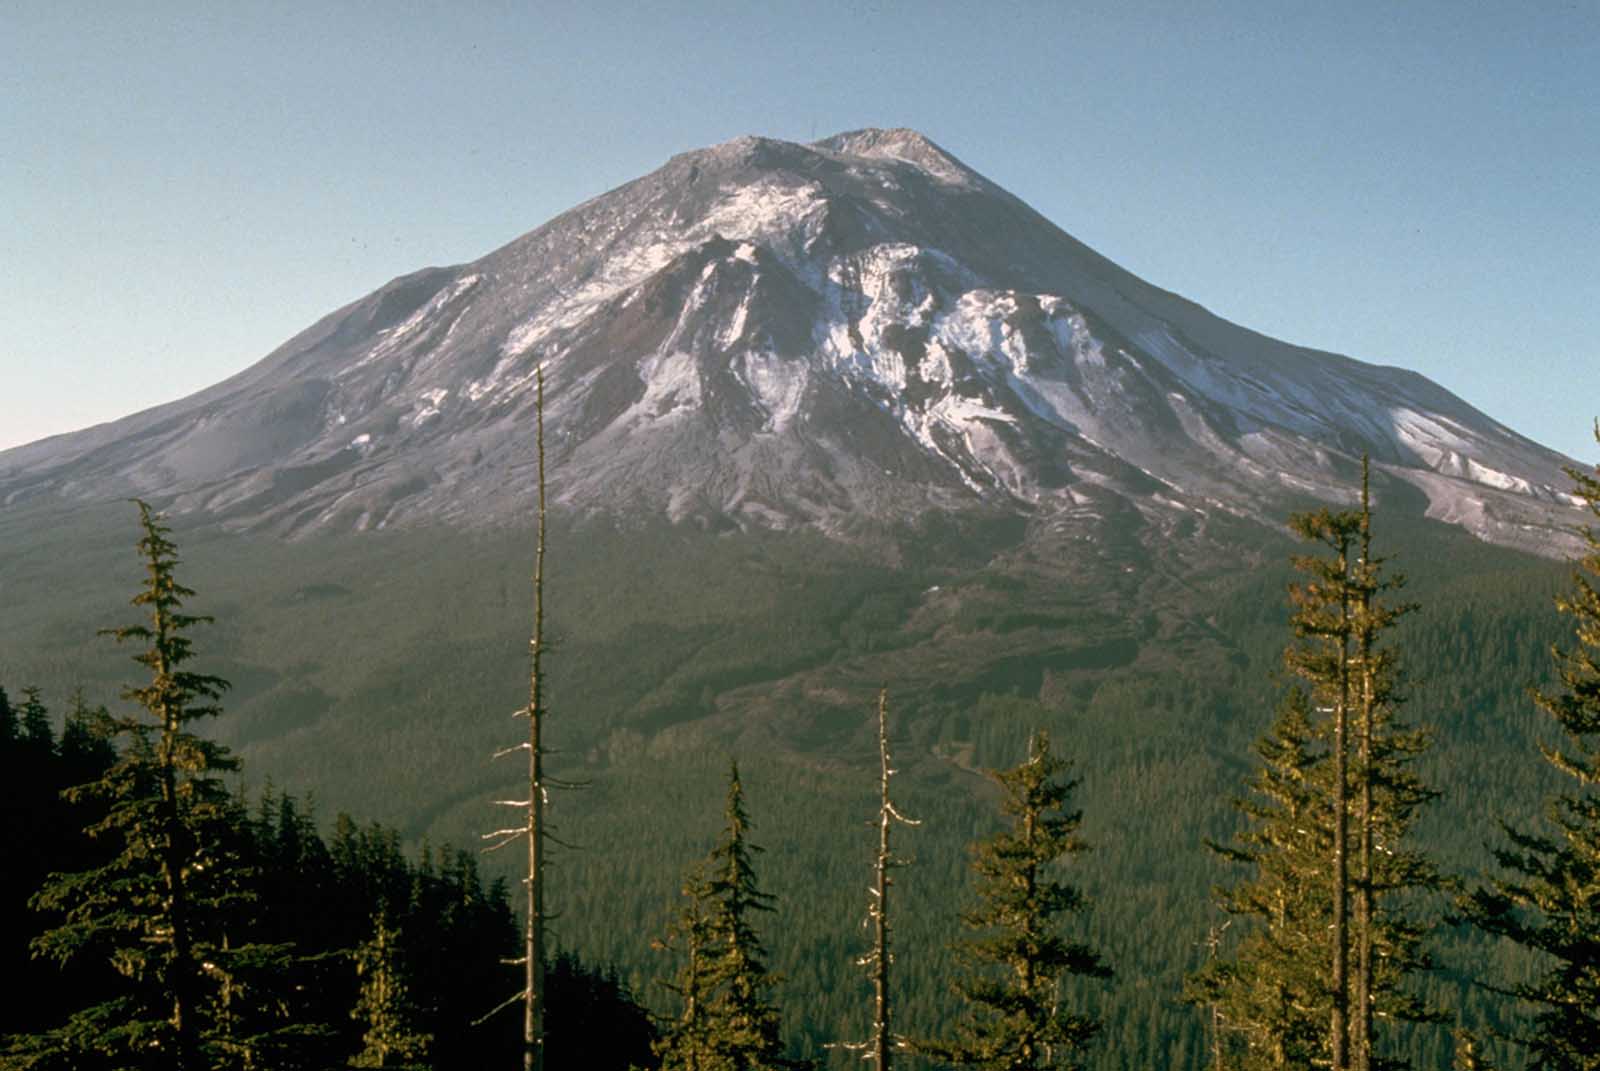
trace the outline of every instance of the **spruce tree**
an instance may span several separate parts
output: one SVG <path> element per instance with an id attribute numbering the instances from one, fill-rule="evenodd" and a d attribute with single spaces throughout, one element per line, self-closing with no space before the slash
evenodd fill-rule
<path id="1" fill-rule="evenodd" d="M 137 714 L 120 717 L 97 715 L 96 733 L 123 743 L 117 761 L 98 779 L 68 790 L 68 799 L 96 801 L 105 812 L 86 832 L 109 842 L 110 862 L 88 871 L 53 875 L 32 901 L 37 910 L 60 913 L 63 921 L 33 941 L 35 953 L 64 963 L 88 957 L 105 961 L 126 980 L 120 996 L 75 1012 L 64 1028 L 33 1038 L 34 1052 L 70 1052 L 74 1059 L 111 1066 L 157 1065 L 191 1071 L 209 1066 L 202 1019 L 216 963 L 227 958 L 220 929 L 227 910 L 239 895 L 239 876 L 229 852 L 230 832 L 239 818 L 219 775 L 237 767 L 225 748 L 192 732 L 193 722 L 216 714 L 226 680 L 187 668 L 194 654 L 188 631 L 210 619 L 184 613 L 184 601 L 195 594 L 176 580 L 177 554 L 168 529 L 146 503 L 137 500 L 142 537 L 138 545 L 147 576 L 133 603 L 148 615 L 146 621 L 106 631 L 120 641 L 140 641 L 145 647 L 133 658 L 150 672 L 149 683 L 128 687 L 122 695 L 140 708 Z"/>
<path id="2" fill-rule="evenodd" d="M 17 718 L 4 687 L 0 687 L 0 749 L 6 748 L 18 738 L 20 734 Z"/>
<path id="3" fill-rule="evenodd" d="M 1600 1068 L 1600 788 L 1600 643 L 1600 527 L 1584 528 L 1587 549 L 1576 564 L 1569 592 L 1557 598 L 1557 608 L 1573 622 L 1574 643 L 1553 650 L 1560 688 L 1534 692 L 1534 700 L 1563 734 L 1559 743 L 1542 747 L 1544 758 L 1567 780 L 1568 788 L 1547 803 L 1544 830 L 1503 827 L 1508 843 L 1493 853 L 1505 875 L 1474 891 L 1465 902 L 1467 916 L 1487 933 L 1505 938 L 1538 954 L 1542 971 L 1533 980 L 1511 983 L 1506 990 L 1534 1009 L 1531 1018 L 1517 1036 L 1528 1048 L 1531 1066 L 1539 1071 L 1595 1071 Z M 1600 468 L 1592 475 L 1570 468 L 1577 495 L 1595 518 L 1600 519 Z"/>
<path id="4" fill-rule="evenodd" d="M 1214 959 L 1187 981 L 1186 998 L 1211 1007 L 1223 1067 L 1245 1069 L 1298 1069 L 1326 1061 L 1327 1022 L 1327 938 L 1331 925 L 1331 904 L 1324 886 L 1333 837 L 1326 747 L 1312 723 L 1307 695 L 1297 687 L 1284 700 L 1270 732 L 1255 745 L 1260 765 L 1249 784 L 1249 793 L 1234 802 L 1248 824 L 1233 845 L 1209 845 L 1224 858 L 1250 868 L 1252 875 L 1217 893 L 1218 904 L 1237 921 L 1250 920 L 1231 955 Z"/>
<path id="5" fill-rule="evenodd" d="M 779 979 L 766 967 L 766 951 L 754 924 L 758 913 L 773 911 L 774 897 L 758 886 L 753 861 L 762 849 L 747 839 L 752 826 L 744 806 L 743 789 L 736 762 L 731 765 L 723 837 L 709 857 L 710 930 L 714 952 L 710 980 L 714 988 L 706 1010 L 712 1052 L 727 1071 L 776 1071 L 802 1066 L 785 1058 L 779 1014 L 769 995 Z"/>
<path id="6" fill-rule="evenodd" d="M 708 1007 L 713 987 L 714 960 L 721 950 L 716 946 L 711 920 L 711 885 L 698 864 L 687 876 L 681 891 L 685 903 L 678 918 L 669 928 L 665 937 L 653 943 L 655 949 L 676 955 L 680 962 L 671 979 L 661 983 L 675 995 L 679 1009 L 652 1047 L 663 1071 L 711 1071 L 717 1064 L 710 1037 Z"/>
<path id="7" fill-rule="evenodd" d="M 386 908 L 380 907 L 373 919 L 371 936 L 355 951 L 353 957 L 360 984 L 359 998 L 350 1016 L 363 1027 L 362 1050 L 350 1065 L 356 1068 L 385 1068 L 418 1067 L 425 1063 L 433 1037 L 415 1028 L 416 1010 L 412 1002 L 400 950 L 400 932 L 394 925 Z"/>
<path id="8" fill-rule="evenodd" d="M 1418 898 L 1441 890 L 1437 869 L 1409 840 L 1419 809 L 1436 795 L 1411 770 L 1430 742 L 1427 734 L 1406 726 L 1397 715 L 1404 698 L 1391 629 L 1413 607 L 1391 599 L 1404 580 L 1386 571 L 1372 549 L 1372 513 L 1364 462 L 1361 509 L 1294 515 L 1290 524 L 1303 538 L 1322 544 L 1325 552 L 1293 560 L 1305 580 L 1291 588 L 1293 641 L 1285 651 L 1285 665 L 1304 682 L 1290 691 L 1270 734 L 1256 747 L 1262 765 L 1250 784 L 1250 794 L 1235 804 L 1247 822 L 1235 845 L 1211 847 L 1253 873 L 1217 895 L 1222 908 L 1244 922 L 1231 957 L 1216 959 L 1189 979 L 1188 998 L 1213 1007 L 1228 1061 L 1239 1068 L 1288 1068 L 1314 1062 L 1345 1070 L 1395 1065 L 1378 1054 L 1374 1023 L 1436 1021 L 1437 1016 L 1407 992 L 1406 977 L 1431 965 L 1423 946 L 1428 926 L 1416 917 Z"/>
<path id="9" fill-rule="evenodd" d="M 1296 609 L 1291 621 L 1299 643 L 1286 649 L 1285 661 L 1292 670 L 1309 682 L 1318 709 L 1329 716 L 1331 731 L 1333 828 L 1331 842 L 1332 864 L 1327 875 L 1327 895 L 1331 905 L 1329 989 L 1330 993 L 1329 1061 L 1334 1071 L 1349 1071 L 1350 1014 L 1349 841 L 1349 726 L 1351 691 L 1351 648 L 1354 590 L 1350 583 L 1351 553 L 1361 522 L 1354 512 L 1322 510 L 1290 517 L 1290 527 L 1303 539 L 1324 544 L 1328 556 L 1307 555 L 1295 558 L 1294 565 L 1307 576 L 1306 582 L 1291 589 L 1291 600 Z"/>
<path id="10" fill-rule="evenodd" d="M 978 877 L 978 906 L 963 916 L 964 925 L 977 934 L 956 946 L 965 968 L 955 987 L 970 1007 L 953 1041 L 925 1043 L 922 1049 L 951 1063 L 996 1071 L 1031 1071 L 1048 1068 L 1076 1068 L 1098 1028 L 1096 1020 L 1065 1011 L 1060 990 L 1064 977 L 1110 978 L 1111 971 L 1088 945 L 1068 939 L 1061 931 L 1061 917 L 1083 912 L 1088 905 L 1080 890 L 1055 878 L 1056 866 L 1088 850 L 1078 833 L 1082 812 L 1067 810 L 1076 781 L 1059 780 L 1068 764 L 1051 753 L 1048 735 L 1038 730 L 1030 741 L 1028 759 L 1017 767 L 989 774 L 1003 790 L 1002 812 L 1012 819 L 1011 827 L 974 846 L 972 866 Z"/>
<path id="11" fill-rule="evenodd" d="M 657 1046 L 665 1071 L 793 1071 L 810 1065 L 785 1057 L 779 1014 L 769 995 L 779 979 L 767 968 L 765 949 L 754 924 L 758 913 L 773 911 L 773 896 L 759 888 L 752 859 L 762 850 L 747 839 L 752 825 L 746 811 L 737 763 L 731 764 L 723 835 L 703 864 L 692 873 L 683 890 L 687 902 L 682 917 L 660 946 L 686 958 L 668 987 L 680 996 L 681 1012 L 669 1025 Z"/>
<path id="12" fill-rule="evenodd" d="M 110 714 L 103 706 L 89 708 L 81 689 L 74 690 L 57 749 L 69 784 L 79 784 L 99 776 L 116 761 L 116 752 L 114 747 L 101 731 Z"/>
<path id="13" fill-rule="evenodd" d="M 24 700 L 20 712 L 20 739 L 26 751 L 31 753 L 36 761 L 47 761 L 54 749 L 55 741 L 48 709 L 40 699 L 40 690 L 33 685 L 23 689 Z"/>

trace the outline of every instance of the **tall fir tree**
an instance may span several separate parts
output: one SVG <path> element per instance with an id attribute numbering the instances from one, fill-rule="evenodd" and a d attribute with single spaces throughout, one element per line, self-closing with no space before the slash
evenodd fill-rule
<path id="1" fill-rule="evenodd" d="M 978 877 L 978 906 L 963 916 L 964 925 L 977 935 L 956 945 L 965 967 L 955 987 L 970 1007 L 953 1040 L 925 1043 L 920 1047 L 931 1055 L 959 1065 L 994 1071 L 1040 1071 L 1047 1068 L 1077 1068 L 1099 1026 L 1095 1020 L 1063 1009 L 1061 985 L 1066 977 L 1110 978 L 1111 970 L 1093 949 L 1062 934 L 1062 918 L 1084 912 L 1088 903 L 1079 889 L 1054 877 L 1058 865 L 1089 850 L 1078 834 L 1082 812 L 1067 809 L 1076 781 L 1060 780 L 1068 764 L 1051 753 L 1048 735 L 1040 730 L 1030 739 L 1028 759 L 1014 768 L 989 773 L 1003 791 L 1002 812 L 1011 818 L 1011 827 L 973 846 L 972 866 Z"/>
<path id="2" fill-rule="evenodd" d="M 1359 1071 L 1396 1065 L 1381 1055 L 1373 1025 L 1438 1019 L 1406 990 L 1405 978 L 1432 965 L 1423 947 L 1428 926 L 1416 916 L 1418 900 L 1441 890 L 1439 871 L 1409 838 L 1420 808 L 1436 795 L 1411 770 L 1430 738 L 1400 721 L 1400 670 L 1390 631 L 1414 607 L 1391 600 L 1404 579 L 1386 572 L 1372 549 L 1371 504 L 1364 461 L 1361 509 L 1295 514 L 1290 524 L 1302 538 L 1322 544 L 1324 553 L 1294 559 L 1304 580 L 1290 589 L 1294 640 L 1285 651 L 1285 665 L 1305 683 L 1291 690 L 1271 731 L 1256 747 L 1262 765 L 1237 805 L 1247 824 L 1234 845 L 1211 847 L 1253 873 L 1217 896 L 1223 909 L 1247 922 L 1231 955 L 1209 963 L 1188 981 L 1188 999 L 1212 1006 L 1227 1064 L 1241 1068 L 1289 1068 L 1313 1063 Z"/>
<path id="3" fill-rule="evenodd" d="M 127 981 L 119 997 L 76 1011 L 62 1028 L 34 1038 L 34 1053 L 68 1053 L 75 1059 L 117 1067 L 161 1066 L 191 1071 L 210 1066 L 204 1015 L 216 963 L 229 958 L 222 940 L 222 922 L 240 895 L 240 875 L 230 856 L 231 834 L 240 817 L 219 775 L 237 767 L 225 748 L 192 732 L 192 723 L 220 712 L 216 702 L 229 683 L 187 668 L 194 655 L 189 630 L 211 619 L 184 613 L 184 602 L 195 593 L 176 581 L 177 554 L 168 529 L 146 503 L 137 500 L 142 537 L 138 545 L 147 579 L 132 602 L 148 615 L 147 621 L 106 631 L 118 640 L 145 644 L 134 659 L 151 673 L 148 683 L 127 688 L 123 693 L 141 712 L 120 718 L 96 712 L 94 734 L 123 743 L 117 761 L 97 780 L 67 790 L 68 799 L 97 801 L 105 813 L 86 832 L 110 842 L 111 861 L 88 871 L 54 875 L 33 899 L 36 909 L 61 914 L 61 923 L 34 940 L 35 954 L 65 962 L 87 957 L 102 959 Z"/>
<path id="4" fill-rule="evenodd" d="M 743 790 L 736 762 L 730 768 L 723 838 L 710 854 L 708 871 L 711 908 L 709 919 L 715 955 L 711 975 L 713 990 L 707 1009 L 711 1046 L 721 1066 L 730 1071 L 779 1071 L 804 1066 L 786 1058 L 781 1033 L 781 1018 L 769 995 L 779 980 L 766 966 L 766 951 L 755 925 L 758 914 L 773 911 L 774 897 L 758 887 L 753 858 L 763 850 L 748 839 L 752 826 L 745 808 Z"/>
<path id="5" fill-rule="evenodd" d="M 1333 1071 L 1350 1071 L 1350 956 L 1349 789 L 1352 619 L 1355 593 L 1350 582 L 1351 552 L 1361 525 L 1357 513 L 1324 509 L 1290 517 L 1290 528 L 1304 540 L 1322 543 L 1327 556 L 1302 555 L 1293 564 L 1308 578 L 1289 592 L 1295 611 L 1290 620 L 1298 642 L 1286 649 L 1285 660 L 1290 669 L 1308 682 L 1318 710 L 1328 715 L 1331 730 L 1332 796 L 1331 866 L 1326 877 L 1326 894 L 1331 905 L 1330 936 L 1328 1060 Z"/>
<path id="6" fill-rule="evenodd" d="M 1534 692 L 1534 700 L 1562 733 L 1561 742 L 1542 747 L 1544 757 L 1567 781 L 1568 788 L 1546 804 L 1544 831 L 1504 826 L 1508 843 L 1493 853 L 1504 875 L 1475 890 L 1465 901 L 1466 915 L 1483 930 L 1536 952 L 1542 967 L 1537 977 L 1505 987 L 1534 1011 L 1516 1037 L 1527 1047 L 1531 1066 L 1539 1071 L 1597 1071 L 1600 1067 L 1600 573 L 1600 527 L 1583 529 L 1587 550 L 1576 563 L 1570 591 L 1556 599 L 1559 611 L 1569 617 L 1574 629 L 1573 645 L 1552 650 L 1560 688 Z M 1574 468 L 1575 493 L 1595 519 L 1600 520 L 1600 468 L 1592 475 Z"/>
<path id="7" fill-rule="evenodd" d="M 753 858 L 763 850 L 749 840 L 751 824 L 745 805 L 737 763 L 731 764 L 723 835 L 704 862 L 692 873 L 684 888 L 687 907 L 663 946 L 686 958 L 669 987 L 678 994 L 682 1009 L 656 1046 L 665 1071 L 797 1071 L 810 1065 L 785 1056 L 779 1012 L 769 996 L 779 980 L 766 966 L 766 952 L 754 922 L 758 914 L 773 911 L 773 896 L 759 888 Z"/>
<path id="8" fill-rule="evenodd" d="M 1210 844 L 1223 858 L 1250 868 L 1252 875 L 1217 893 L 1218 904 L 1237 921 L 1248 920 L 1231 955 L 1216 957 L 1187 981 L 1187 998 L 1212 1009 L 1216 1071 L 1220 1068 L 1283 1071 L 1327 1062 L 1327 941 L 1332 913 L 1325 882 L 1333 835 L 1326 745 L 1312 722 L 1307 694 L 1297 687 L 1284 699 L 1270 732 L 1255 745 L 1260 765 L 1248 784 L 1249 792 L 1234 803 L 1248 823 L 1233 845 Z"/>

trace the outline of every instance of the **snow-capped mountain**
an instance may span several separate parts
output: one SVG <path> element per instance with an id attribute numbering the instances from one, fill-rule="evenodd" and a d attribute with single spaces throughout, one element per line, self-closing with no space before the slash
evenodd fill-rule
<path id="1" fill-rule="evenodd" d="M 194 396 L 96 428 L 0 453 L 0 503 L 140 494 L 238 526 L 283 531 L 371 528 L 429 520 L 484 524 L 525 515 L 532 497 L 534 369 L 544 365 L 553 492 L 567 509 L 654 512 L 714 525 L 819 526 L 830 531 L 925 510 L 978 507 L 1067 516 L 1113 498 L 1154 520 L 1220 512 L 1276 520 L 1289 500 L 1349 501 L 1361 453 L 1372 455 L 1382 492 L 1497 542 L 1538 544 L 1575 519 L 1560 456 L 1509 430 L 1417 374 L 1284 344 L 1226 322 L 1121 270 L 914 131 L 865 129 L 806 145 L 749 137 L 675 157 L 657 171 L 579 206 L 472 264 L 415 272 L 326 317 L 244 372 Z"/>

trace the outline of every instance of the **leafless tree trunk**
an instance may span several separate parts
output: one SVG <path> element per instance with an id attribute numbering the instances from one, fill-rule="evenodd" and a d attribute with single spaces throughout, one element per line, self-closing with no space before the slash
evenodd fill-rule
<path id="1" fill-rule="evenodd" d="M 527 799 L 495 801 L 525 811 L 524 825 L 489 832 L 483 838 L 498 840 L 486 850 L 493 851 L 522 839 L 527 847 L 527 900 L 523 954 L 518 961 L 524 968 L 524 990 L 482 1018 L 487 1018 L 520 999 L 524 1012 L 523 1071 L 543 1071 L 544 1058 L 545 958 L 544 858 L 546 785 L 544 776 L 541 731 L 544 712 L 542 693 L 543 620 L 543 581 L 546 538 L 546 497 L 544 431 L 544 380 L 542 364 L 536 371 L 537 514 L 536 556 L 533 576 L 534 618 L 530 646 L 531 662 L 528 705 L 514 714 L 528 719 L 528 740 L 496 753 L 496 758 L 526 749 L 528 765 Z"/>
<path id="2" fill-rule="evenodd" d="M 871 890 L 872 900 L 869 906 L 869 917 L 874 929 L 873 949 L 859 962 L 871 969 L 873 985 L 873 1031 L 868 1043 L 848 1047 L 866 1049 L 875 1071 L 889 1071 L 892 1051 L 896 1044 L 892 1029 L 890 985 L 890 966 L 892 962 L 889 899 L 893 881 L 890 871 L 906 864 L 892 854 L 892 829 L 895 823 L 920 824 L 902 815 L 892 803 L 890 784 L 894 773 L 889 754 L 887 722 L 887 689 L 882 689 L 878 701 L 878 726 L 880 769 L 879 843 L 874 866 L 875 883 Z"/>

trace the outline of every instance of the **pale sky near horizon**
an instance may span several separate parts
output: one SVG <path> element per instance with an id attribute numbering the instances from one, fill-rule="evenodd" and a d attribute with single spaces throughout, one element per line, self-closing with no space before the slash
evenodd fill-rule
<path id="1" fill-rule="evenodd" d="M 472 260 L 579 202 L 657 167 L 672 154 L 750 132 L 804 141 L 864 126 L 914 126 L 1113 261 L 1246 327 L 1292 342 L 1417 370 L 1514 429 L 1589 464 L 1600 460 L 1592 430 L 1600 398 L 1600 1 L 1499 3 L 1099 2 L 1069 3 L 479 3 L 93 4 L 12 0 L 0 8 L 0 449 L 107 420 L 189 394 L 246 367 L 324 314 L 415 268 Z"/>

